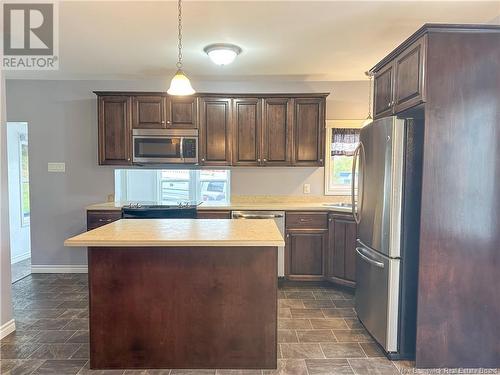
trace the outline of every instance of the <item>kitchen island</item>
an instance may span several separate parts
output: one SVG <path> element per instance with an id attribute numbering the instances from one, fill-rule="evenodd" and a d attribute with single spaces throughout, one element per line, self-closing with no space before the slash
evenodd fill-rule
<path id="1" fill-rule="evenodd" d="M 90 313 L 90 368 L 95 369 L 197 368 L 213 368 L 256 369 L 277 368 L 277 246 L 284 246 L 284 240 L 273 220 L 175 219 L 130 219 L 117 221 L 66 240 L 65 246 L 88 246 Z"/>

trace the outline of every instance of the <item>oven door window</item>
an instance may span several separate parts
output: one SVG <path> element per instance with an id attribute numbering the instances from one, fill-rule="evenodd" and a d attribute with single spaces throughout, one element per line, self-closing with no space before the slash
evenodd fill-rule
<path id="1" fill-rule="evenodd" d="M 145 138 L 138 137 L 134 137 L 134 157 L 144 159 L 176 159 L 181 158 L 181 137 L 143 137 Z"/>

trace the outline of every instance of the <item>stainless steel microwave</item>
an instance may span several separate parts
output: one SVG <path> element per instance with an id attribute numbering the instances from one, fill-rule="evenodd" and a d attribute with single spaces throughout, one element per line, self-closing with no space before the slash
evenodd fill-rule
<path id="1" fill-rule="evenodd" d="M 133 129 L 133 162 L 138 163 L 198 163 L 198 129 Z"/>

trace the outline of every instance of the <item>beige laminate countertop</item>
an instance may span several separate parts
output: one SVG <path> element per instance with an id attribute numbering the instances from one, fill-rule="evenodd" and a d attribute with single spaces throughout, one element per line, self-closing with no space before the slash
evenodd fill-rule
<path id="1" fill-rule="evenodd" d="M 83 247 L 156 247 L 211 246 L 215 247 L 228 246 L 284 246 L 284 240 L 274 220 L 261 219 L 255 220 L 205 219 L 128 219 L 119 220 L 73 237 L 65 241 L 64 246 Z"/>
<path id="2" fill-rule="evenodd" d="M 257 210 L 266 211 L 270 210 L 281 211 L 332 211 L 346 213 L 350 213 L 352 212 L 351 208 L 334 206 L 334 203 L 330 202 L 247 202 L 213 203 L 203 202 L 198 208 L 198 210 L 229 210 L 233 211 L 248 210 Z M 86 207 L 86 211 L 115 210 L 121 210 L 122 206 L 129 204 L 128 202 L 108 202 L 106 203 L 94 204 Z"/>

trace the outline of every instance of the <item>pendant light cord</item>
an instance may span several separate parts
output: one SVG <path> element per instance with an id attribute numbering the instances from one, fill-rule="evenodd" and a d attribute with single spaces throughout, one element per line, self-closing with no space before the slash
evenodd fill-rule
<path id="1" fill-rule="evenodd" d="M 178 0 L 178 61 L 176 65 L 179 70 L 182 68 L 182 17 L 182 11 L 181 0 Z"/>

